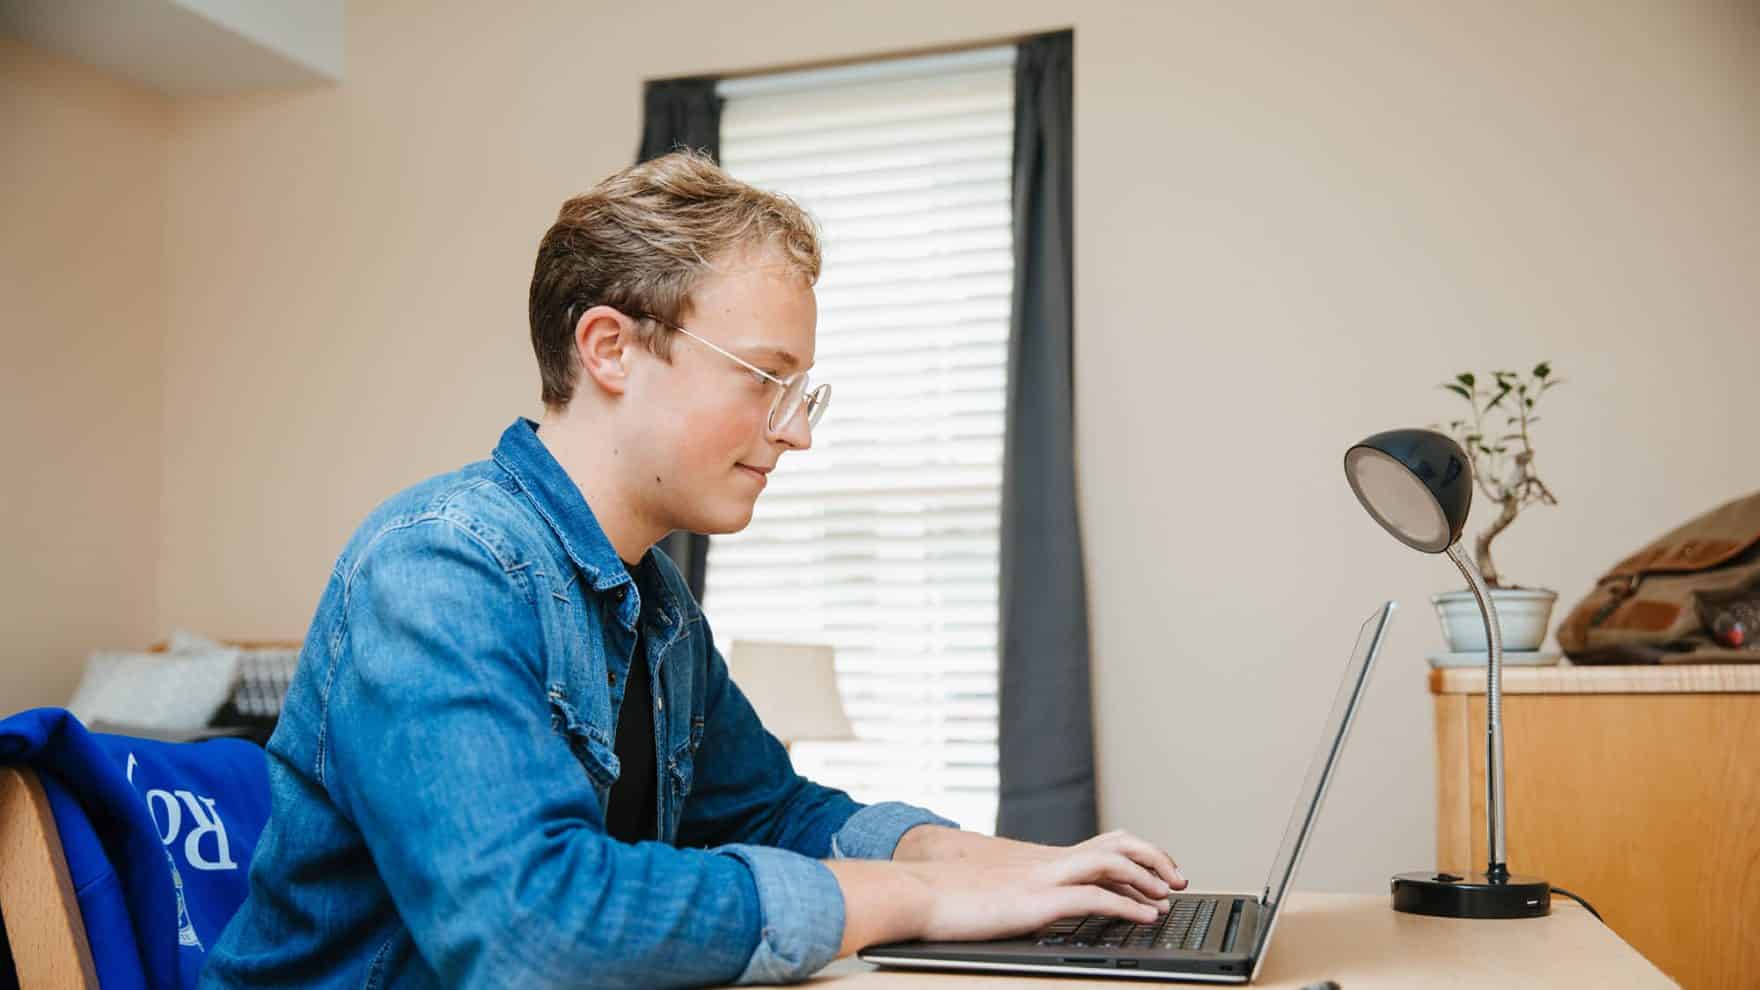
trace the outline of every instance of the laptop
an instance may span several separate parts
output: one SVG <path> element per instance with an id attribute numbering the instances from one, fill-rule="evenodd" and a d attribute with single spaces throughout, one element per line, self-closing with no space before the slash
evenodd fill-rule
<path id="1" fill-rule="evenodd" d="M 1267 954 L 1280 910 L 1313 829 L 1328 786 L 1396 604 L 1389 600 L 1362 625 L 1317 752 L 1314 756 L 1262 894 L 1174 893 L 1170 911 L 1155 923 L 1141 924 L 1100 915 L 1063 919 L 1027 936 L 980 942 L 907 942 L 873 946 L 859 953 L 859 958 L 882 967 L 1236 983 L 1247 983 L 1256 978 Z"/>

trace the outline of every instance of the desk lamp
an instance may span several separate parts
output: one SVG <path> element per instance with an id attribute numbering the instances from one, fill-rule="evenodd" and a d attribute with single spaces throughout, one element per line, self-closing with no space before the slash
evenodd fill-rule
<path id="1" fill-rule="evenodd" d="M 1462 877 L 1446 873 L 1400 872 L 1391 881 L 1393 908 L 1400 912 L 1460 918 L 1512 918 L 1545 916 L 1550 910 L 1550 886 L 1545 880 L 1508 873 L 1505 834 L 1505 790 L 1501 698 L 1502 645 L 1501 631 L 1482 576 L 1459 543 L 1471 502 L 1473 482 L 1470 462 L 1464 451 L 1449 437 L 1429 430 L 1402 429 L 1375 434 L 1348 449 L 1344 459 L 1345 474 L 1354 494 L 1375 521 L 1399 541 L 1423 553 L 1445 553 L 1467 579 L 1482 612 L 1489 646 L 1487 701 L 1487 791 L 1489 862 L 1485 872 Z"/>

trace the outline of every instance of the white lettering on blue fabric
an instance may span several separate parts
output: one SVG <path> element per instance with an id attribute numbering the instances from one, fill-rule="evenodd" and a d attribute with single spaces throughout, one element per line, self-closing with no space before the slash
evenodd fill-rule
<path id="1" fill-rule="evenodd" d="M 194 826 L 185 837 L 184 848 L 185 859 L 195 869 L 207 871 L 236 870 L 238 865 L 230 855 L 229 837 L 222 820 L 216 810 L 214 799 L 206 796 L 199 797 L 188 790 L 177 790 L 176 795 L 189 810 Z M 214 835 L 217 857 L 211 859 L 204 855 L 200 846 L 203 835 Z"/>
<path id="2" fill-rule="evenodd" d="M 147 792 L 145 797 L 148 808 L 163 845 L 169 846 L 174 842 L 181 830 L 182 812 L 176 800 L 171 793 L 162 789 L 152 789 Z M 165 809 L 165 822 L 161 825 L 155 801 L 162 801 Z"/>

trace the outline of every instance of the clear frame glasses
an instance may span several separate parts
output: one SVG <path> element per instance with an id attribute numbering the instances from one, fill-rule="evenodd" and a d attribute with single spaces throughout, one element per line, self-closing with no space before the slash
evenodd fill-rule
<path id="1" fill-rule="evenodd" d="M 739 365 L 761 380 L 779 388 L 768 412 L 767 427 L 772 434 L 780 434 L 805 406 L 806 422 L 809 431 L 818 425 L 830 403 L 832 391 L 831 384 L 810 385 L 808 372 L 801 371 L 782 379 L 761 369 L 687 329 L 647 313 L 637 314 L 684 335 Z"/>

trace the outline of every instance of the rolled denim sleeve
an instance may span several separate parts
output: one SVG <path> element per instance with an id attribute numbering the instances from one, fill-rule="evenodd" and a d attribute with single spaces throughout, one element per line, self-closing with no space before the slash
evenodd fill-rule
<path id="1" fill-rule="evenodd" d="M 917 825 L 931 824 L 958 829 L 958 824 L 922 808 L 900 802 L 886 802 L 862 807 L 856 811 L 831 838 L 831 853 L 837 859 L 891 859 L 902 836 Z"/>
<path id="2" fill-rule="evenodd" d="M 805 978 L 834 960 L 841 945 L 845 922 L 845 909 L 840 885 L 824 863 L 787 851 L 761 846 L 735 845 L 718 848 L 713 852 L 738 858 L 750 869 L 756 887 L 760 914 L 760 933 L 756 948 L 737 982 L 741 984 L 794 982 Z"/>

